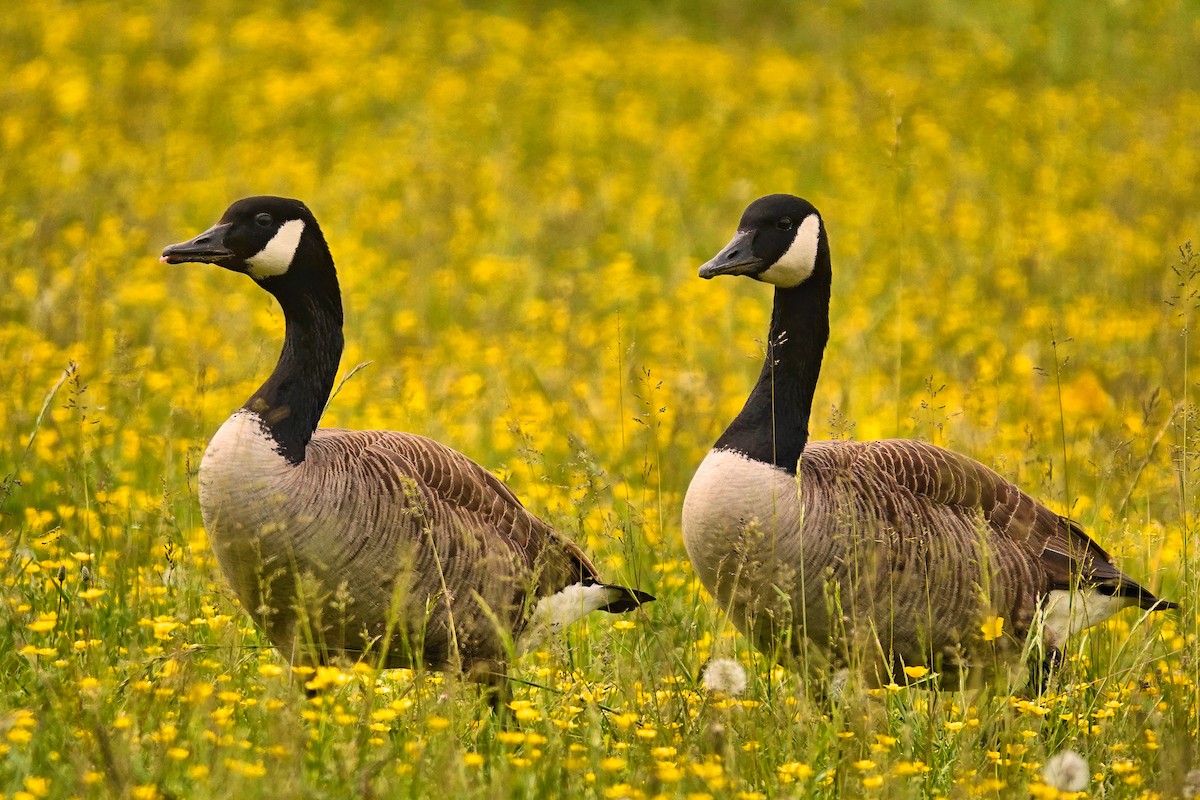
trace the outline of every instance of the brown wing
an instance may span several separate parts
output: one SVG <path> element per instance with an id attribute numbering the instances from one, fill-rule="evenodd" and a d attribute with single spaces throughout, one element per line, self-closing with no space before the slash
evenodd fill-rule
<path id="1" fill-rule="evenodd" d="M 1092 585 L 1104 593 L 1135 598 L 1146 608 L 1160 601 L 1114 566 L 1108 553 L 1091 539 L 1074 521 L 1056 514 L 995 472 L 974 460 L 941 448 L 910 440 L 882 440 L 860 444 L 856 459 L 891 477 L 900 488 L 952 510 L 980 514 L 995 534 L 1020 544 L 1032 557 L 1048 581 L 1043 591 L 1069 588 L 1076 582 Z"/>
<path id="2" fill-rule="evenodd" d="M 540 519 L 526 510 L 509 488 L 494 475 L 462 454 L 431 439 L 413 434 L 394 432 L 363 432 L 373 438 L 369 449 L 386 455 L 401 473 L 412 479 L 424 496 L 427 507 L 433 512 L 447 508 L 474 528 L 493 532 L 497 546 L 509 547 L 519 554 L 534 575 L 538 576 L 535 593 L 540 596 L 551 594 L 574 582 L 599 582 L 597 571 L 580 548 Z"/>

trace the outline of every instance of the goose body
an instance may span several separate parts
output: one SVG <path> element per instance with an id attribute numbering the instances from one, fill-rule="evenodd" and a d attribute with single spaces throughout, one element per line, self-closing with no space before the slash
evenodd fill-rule
<path id="1" fill-rule="evenodd" d="M 299 201 L 259 196 L 235 202 L 216 226 L 190 241 L 165 249 L 164 262 L 208 262 L 249 274 L 282 303 L 287 327 L 281 359 L 268 381 L 222 425 L 209 444 L 200 466 L 199 487 L 204 523 L 221 570 L 247 612 L 285 656 L 301 664 L 371 654 L 387 666 L 418 666 L 494 675 L 502 671 L 514 641 L 518 653 L 593 610 L 627 611 L 652 598 L 644 593 L 603 583 L 584 552 L 526 509 L 498 478 L 465 456 L 433 440 L 410 433 L 317 428 L 342 351 L 342 308 L 332 258 L 311 212 Z"/>
<path id="2" fill-rule="evenodd" d="M 733 241 L 700 270 L 701 277 L 745 275 L 776 285 L 767 356 L 760 376 L 743 409 L 699 466 L 684 501 L 683 532 L 688 555 L 705 587 L 757 647 L 785 662 L 810 645 L 839 662 L 856 652 L 883 666 L 881 677 L 901 675 L 903 665 L 930 665 L 951 672 L 993 660 L 994 645 L 984 646 L 981 623 L 992 615 L 1004 618 L 1000 649 L 1015 653 L 1033 630 L 1049 649 L 1060 647 L 1070 634 L 1101 621 L 1125 607 L 1172 608 L 1113 566 L 1110 558 L 1075 522 L 1060 516 L 978 461 L 945 449 L 910 440 L 809 442 L 807 423 L 828 333 L 831 271 L 828 239 L 820 215 L 806 200 L 773 194 L 748 206 Z"/>

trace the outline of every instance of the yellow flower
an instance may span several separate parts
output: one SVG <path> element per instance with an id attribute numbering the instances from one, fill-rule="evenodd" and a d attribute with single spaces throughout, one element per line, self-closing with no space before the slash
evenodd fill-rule
<path id="1" fill-rule="evenodd" d="M 904 672 L 909 678 L 918 679 L 925 677 L 929 671 L 927 667 L 918 665 L 916 666 L 908 666 L 904 668 Z"/>
<path id="2" fill-rule="evenodd" d="M 485 761 L 484 757 L 480 754 L 476 752 L 468 752 L 463 754 L 463 765 L 470 767 L 477 767 L 483 765 Z"/>
<path id="3" fill-rule="evenodd" d="M 1003 634 L 1004 618 L 997 616 L 992 616 L 985 619 L 984 623 L 980 627 L 984 641 L 992 641 L 999 638 Z"/>
<path id="4" fill-rule="evenodd" d="M 171 638 L 172 632 L 181 626 L 181 622 L 165 617 L 158 617 L 150 624 L 153 630 L 154 638 L 161 640 L 166 640 Z"/>
<path id="5" fill-rule="evenodd" d="M 1111 763 L 1110 768 L 1116 775 L 1124 775 L 1135 771 L 1139 768 L 1132 760 L 1126 759 L 1121 759 Z"/>
<path id="6" fill-rule="evenodd" d="M 306 688 L 312 690 L 319 690 L 334 686 L 342 686 L 350 680 L 350 675 L 337 667 L 329 666 L 318 666 L 313 677 L 313 678 L 305 683 Z"/>
<path id="7" fill-rule="evenodd" d="M 661 781 L 671 783 L 677 782 L 683 779 L 686 774 L 675 762 L 664 761 L 657 764 L 656 772 L 657 778 Z"/>
<path id="8" fill-rule="evenodd" d="M 47 778 L 38 776 L 27 776 L 23 782 L 25 790 L 31 795 L 37 798 L 43 798 L 49 795 L 50 787 L 50 783 Z"/>
<path id="9" fill-rule="evenodd" d="M 1014 704 L 1018 710 L 1024 713 L 1030 713 L 1039 716 L 1045 716 L 1051 712 L 1050 708 L 1040 704 L 1026 700 L 1019 700 Z"/>
<path id="10" fill-rule="evenodd" d="M 24 728 L 12 728 L 7 732 L 6 737 L 7 741 L 17 745 L 26 744 L 32 740 L 33 736 L 32 732 Z"/>
<path id="11" fill-rule="evenodd" d="M 910 762 L 908 761 L 903 761 L 896 764 L 893 769 L 893 773 L 898 776 L 905 777 L 924 773 L 930 771 L 930 767 L 921 761 Z"/>
<path id="12" fill-rule="evenodd" d="M 247 778 L 260 778 L 266 776 L 266 769 L 263 762 L 249 762 L 238 759 L 226 759 L 225 765 L 230 771 Z"/>
<path id="13" fill-rule="evenodd" d="M 621 730 L 626 730 L 638 721 L 638 715 L 635 713 L 614 714 L 611 719 L 614 724 Z"/>
<path id="14" fill-rule="evenodd" d="M 702 763 L 694 763 L 690 765 L 691 771 L 700 778 L 710 787 L 717 790 L 724 788 L 728 783 L 723 766 L 719 760 L 713 760 L 711 759 Z"/>

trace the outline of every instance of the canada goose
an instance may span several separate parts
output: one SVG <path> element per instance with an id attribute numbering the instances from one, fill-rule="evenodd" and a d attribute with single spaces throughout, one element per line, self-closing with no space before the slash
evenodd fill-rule
<path id="1" fill-rule="evenodd" d="M 820 654 L 844 661 L 856 647 L 885 670 L 875 677 L 904 679 L 903 665 L 939 666 L 952 676 L 962 667 L 990 660 L 980 625 L 990 616 L 1003 617 L 1002 649 L 1015 652 L 1033 629 L 1052 657 L 1068 636 L 1132 605 L 1151 610 L 1174 608 L 1123 574 L 1075 522 L 1052 512 L 993 471 L 966 456 L 913 440 L 809 442 L 808 423 L 829 327 L 831 272 L 829 240 L 820 214 L 808 201 L 779 193 L 760 198 L 747 207 L 731 242 L 698 270 L 700 278 L 739 274 L 776 286 L 764 367 L 743 408 L 701 463 L 688 489 L 683 510 L 683 533 L 687 552 L 704 585 L 757 647 L 786 661 L 800 654 L 806 636 Z"/>
<path id="2" fill-rule="evenodd" d="M 422 666 L 466 673 L 486 683 L 502 677 L 513 639 L 518 653 L 591 611 L 626 612 L 654 598 L 643 592 L 603 583 L 584 552 L 526 509 L 499 479 L 458 452 L 422 436 L 400 432 L 317 429 L 331 391 L 343 348 L 341 297 L 333 259 L 313 213 L 300 201 L 275 197 L 251 197 L 234 202 L 216 225 L 187 242 L 166 247 L 160 261 L 209 263 L 249 275 L 280 302 L 287 326 L 281 356 L 271 376 L 216 432 L 200 464 L 199 491 L 204 523 L 221 568 L 244 608 L 286 658 L 309 665 L 339 654 L 359 657 L 369 652 L 387 667 Z"/>

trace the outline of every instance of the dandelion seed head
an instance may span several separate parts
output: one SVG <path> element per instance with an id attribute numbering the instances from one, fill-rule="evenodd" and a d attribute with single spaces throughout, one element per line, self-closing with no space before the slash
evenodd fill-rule
<path id="1" fill-rule="evenodd" d="M 848 686 L 850 674 L 848 669 L 840 669 L 834 673 L 831 677 L 828 691 L 831 698 L 836 701 L 840 701 L 845 694 Z"/>
<path id="2" fill-rule="evenodd" d="M 721 658 L 711 660 L 705 668 L 702 675 L 702 682 L 707 691 L 711 693 L 720 693 L 730 696 L 737 696 L 744 692 L 747 686 L 747 678 L 745 670 L 736 660 Z"/>
<path id="3" fill-rule="evenodd" d="M 1088 786 L 1090 778 L 1090 768 L 1085 758 L 1075 750 L 1068 749 L 1060 752 L 1048 759 L 1042 769 L 1042 776 L 1046 783 L 1061 791 L 1068 792 L 1081 792 Z"/>
<path id="4" fill-rule="evenodd" d="M 1194 798 L 1200 798 L 1200 769 L 1193 769 L 1186 774 L 1181 790 L 1181 796 L 1187 800 L 1191 800 Z"/>

